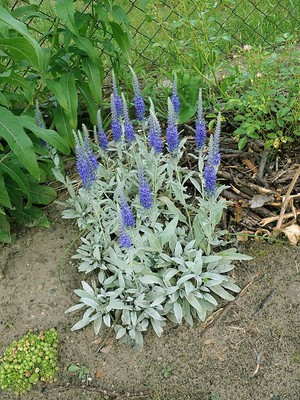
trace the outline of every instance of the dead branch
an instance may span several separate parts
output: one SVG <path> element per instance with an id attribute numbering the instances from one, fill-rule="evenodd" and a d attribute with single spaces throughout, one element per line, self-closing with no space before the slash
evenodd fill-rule
<path id="1" fill-rule="evenodd" d="M 272 235 L 273 237 L 277 237 L 281 231 L 282 222 L 283 222 L 286 209 L 288 205 L 290 200 L 290 196 L 293 189 L 297 181 L 300 174 L 300 166 L 299 166 L 291 182 L 283 202 L 280 213 L 279 218 L 277 222 L 277 224 L 274 230 Z"/>

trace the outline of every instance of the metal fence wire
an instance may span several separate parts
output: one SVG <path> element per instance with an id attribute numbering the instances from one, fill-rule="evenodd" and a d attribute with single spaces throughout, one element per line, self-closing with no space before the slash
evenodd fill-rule
<path id="1" fill-rule="evenodd" d="M 199 38 L 199 42 L 204 41 L 213 42 L 215 47 L 222 53 L 227 53 L 235 45 L 241 46 L 247 44 L 274 48 L 286 40 L 298 38 L 300 28 L 300 0 L 275 0 L 271 2 L 264 0 L 187 0 L 183 1 L 173 0 L 115 0 L 112 5 L 122 7 L 128 18 L 132 39 L 132 50 L 136 56 L 133 64 L 142 63 L 150 66 L 157 63 L 159 59 L 163 61 L 163 54 L 172 56 L 171 44 L 176 42 L 188 46 L 190 41 L 189 33 Z M 48 24 L 47 28 L 50 32 L 55 22 L 54 2 L 49 0 L 23 1 L 17 1 L 11 2 L 11 10 L 15 10 L 22 6 L 35 4 L 39 6 L 39 13 L 44 16 Z M 27 26 L 40 35 L 40 42 L 47 40 L 44 26 L 42 33 L 36 25 L 33 17 L 26 21 Z M 89 1 L 74 1 L 76 9 L 83 13 L 90 7 L 92 2 L 102 3 L 96 0 Z M 106 53 L 105 47 L 98 44 L 100 53 Z M 108 40 L 113 37 L 108 35 Z M 49 9 L 49 3 L 53 4 Z"/>

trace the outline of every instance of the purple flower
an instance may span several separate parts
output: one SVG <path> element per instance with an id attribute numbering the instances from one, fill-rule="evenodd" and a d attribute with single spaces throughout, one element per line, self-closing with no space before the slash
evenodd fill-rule
<path id="1" fill-rule="evenodd" d="M 216 186 L 216 169 L 214 165 L 208 164 L 207 164 L 204 169 L 205 189 L 208 195 L 213 195 L 215 194 Z"/>
<path id="2" fill-rule="evenodd" d="M 221 114 L 219 113 L 217 118 L 217 122 L 213 139 L 212 152 L 212 164 L 217 167 L 219 166 L 221 157 L 220 154 L 220 144 L 221 124 Z"/>
<path id="3" fill-rule="evenodd" d="M 120 224 L 119 231 L 119 240 L 120 246 L 124 247 L 125 248 L 129 248 L 132 244 L 132 242 L 129 234 L 125 229 L 124 225 L 122 224 Z"/>
<path id="4" fill-rule="evenodd" d="M 129 117 L 128 109 L 126 101 L 124 96 L 122 92 L 123 109 L 124 121 L 124 130 L 125 138 L 126 142 L 130 144 L 131 142 L 135 140 L 135 136 L 134 129 Z"/>
<path id="5" fill-rule="evenodd" d="M 106 135 L 103 129 L 101 117 L 101 112 L 102 111 L 98 110 L 97 115 L 97 133 L 99 144 L 99 145 L 103 150 L 107 150 L 109 146 L 108 140 Z"/>
<path id="6" fill-rule="evenodd" d="M 88 162 L 89 163 L 91 172 L 95 172 L 97 170 L 98 164 L 96 157 L 92 150 L 89 138 L 89 134 L 88 130 L 84 124 L 82 125 L 84 136 L 84 142 L 83 140 L 84 147 L 84 151 L 86 155 Z"/>
<path id="7" fill-rule="evenodd" d="M 79 130 L 77 135 L 74 131 L 75 143 L 76 166 L 79 176 L 82 182 L 85 189 L 90 189 L 93 183 L 97 178 L 97 170 L 98 164 L 95 156 L 92 150 L 89 142 L 88 133 L 86 127 L 84 127 L 84 137 Z"/>
<path id="8" fill-rule="evenodd" d="M 170 99 L 168 99 L 168 124 L 166 132 L 166 141 L 167 139 L 168 148 L 170 153 L 174 153 L 178 150 L 179 142 L 179 137 L 176 120 L 176 116 L 173 105 Z"/>
<path id="9" fill-rule="evenodd" d="M 129 67 L 132 74 L 133 79 L 134 97 L 134 102 L 137 118 L 140 122 L 144 121 L 145 117 L 145 105 L 142 96 L 137 77 L 134 71 L 131 67 Z"/>
<path id="10" fill-rule="evenodd" d="M 198 102 L 198 106 L 196 124 L 196 129 L 195 138 L 198 151 L 199 150 L 203 147 L 205 142 L 206 136 L 206 127 L 203 114 L 202 97 L 202 89 L 199 90 Z"/>
<path id="11" fill-rule="evenodd" d="M 90 187 L 91 183 L 90 176 L 90 171 L 88 162 L 86 157 L 82 149 L 79 145 L 76 145 L 75 147 L 76 161 L 76 165 L 77 171 L 82 182 L 84 187 L 86 188 Z"/>
<path id="12" fill-rule="evenodd" d="M 120 204 L 121 214 L 124 226 L 129 227 L 134 227 L 135 225 L 135 220 L 130 207 L 126 201 L 125 197 L 122 195 L 121 194 Z"/>
<path id="13" fill-rule="evenodd" d="M 122 135 L 122 129 L 121 124 L 116 111 L 114 99 L 114 94 L 111 94 L 111 117 L 112 121 L 111 126 L 113 138 L 114 141 L 117 142 L 121 139 Z"/>
<path id="14" fill-rule="evenodd" d="M 113 78 L 113 86 L 114 104 L 115 108 L 117 117 L 121 117 L 123 114 L 122 100 L 119 94 L 117 86 L 114 71 L 112 76 Z"/>
<path id="15" fill-rule="evenodd" d="M 173 105 L 173 107 L 177 117 L 179 117 L 178 116 L 180 109 L 180 100 L 178 96 L 177 89 L 177 78 L 176 74 L 174 79 L 173 86 L 173 91 L 171 97 L 171 101 Z"/>
<path id="16" fill-rule="evenodd" d="M 147 182 L 145 178 L 143 169 L 141 169 L 139 173 L 139 195 L 140 201 L 144 209 L 150 209 L 152 205 L 152 196 L 150 186 L 148 182 Z"/>
<path id="17" fill-rule="evenodd" d="M 150 145 L 154 150 L 157 154 L 162 152 L 163 146 L 161 135 L 161 128 L 158 120 L 155 113 L 154 109 L 150 109 L 149 128 L 149 143 Z"/>
<path id="18" fill-rule="evenodd" d="M 218 167 L 213 164 L 213 138 L 212 136 L 210 137 L 208 155 L 206 164 L 204 170 L 205 192 L 209 195 L 213 195 L 215 194 L 216 186 L 216 178 L 217 168 Z"/>

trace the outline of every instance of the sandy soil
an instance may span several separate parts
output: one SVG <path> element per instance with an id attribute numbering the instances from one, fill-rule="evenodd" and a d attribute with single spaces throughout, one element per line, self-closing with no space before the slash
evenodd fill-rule
<path id="1" fill-rule="evenodd" d="M 292 248 L 286 244 L 250 243 L 243 251 L 254 256 L 253 261 L 241 264 L 234 270 L 234 276 L 243 289 L 235 301 L 222 306 L 205 325 L 198 323 L 193 327 L 168 325 L 164 335 L 159 339 L 150 331 L 145 337 L 145 345 L 142 353 L 134 353 L 132 349 L 107 337 L 103 351 L 97 351 L 108 333 L 103 331 L 99 337 L 95 337 L 90 326 L 79 332 L 71 332 L 70 328 L 80 316 L 63 312 L 77 301 L 73 291 L 85 277 L 77 272 L 76 264 L 67 256 L 63 258 L 65 251 L 78 234 L 71 222 L 61 220 L 59 210 L 56 206 L 49 209 L 52 226 L 49 230 L 32 229 L 22 230 L 13 245 L 0 247 L 0 355 L 11 341 L 22 336 L 30 329 L 46 329 L 55 326 L 60 334 L 59 379 L 56 385 L 39 385 L 27 395 L 22 397 L 26 400 L 53 399 L 95 400 L 128 398 L 156 400 L 300 400 L 300 314 L 299 310 L 300 298 L 299 284 L 300 254 L 299 246 Z M 75 363 L 89 367 L 90 382 L 83 384 L 77 375 L 67 371 L 68 366 Z M 0 400 L 17 399 L 14 395 L 0 391 Z"/>

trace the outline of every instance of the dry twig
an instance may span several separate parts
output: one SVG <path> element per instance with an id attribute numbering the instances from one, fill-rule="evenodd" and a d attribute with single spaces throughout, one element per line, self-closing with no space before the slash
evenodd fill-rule
<path id="1" fill-rule="evenodd" d="M 277 224 L 272 234 L 273 237 L 277 237 L 280 233 L 282 229 L 281 228 L 283 220 L 284 220 L 285 212 L 290 200 L 290 196 L 293 189 L 297 181 L 300 174 L 300 166 L 299 166 L 291 182 L 283 202 Z M 294 215 L 293 212 L 292 215 Z"/>

